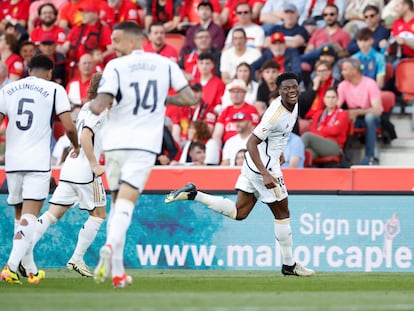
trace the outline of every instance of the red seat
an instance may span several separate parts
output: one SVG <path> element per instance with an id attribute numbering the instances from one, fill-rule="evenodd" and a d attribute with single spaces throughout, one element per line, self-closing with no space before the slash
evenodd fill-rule
<path id="1" fill-rule="evenodd" d="M 53 126 L 53 134 L 56 141 L 62 136 L 65 135 L 65 130 L 61 122 L 59 121 L 54 121 Z"/>
<path id="2" fill-rule="evenodd" d="M 305 154 L 304 167 L 311 167 L 312 165 L 312 154 L 310 150 L 306 149 L 305 150 Z"/>
<path id="3" fill-rule="evenodd" d="M 411 81 L 414 70 L 414 59 L 410 58 L 406 58 L 401 60 L 398 64 L 395 69 L 395 84 L 398 91 L 402 93 L 402 97 L 403 101 L 401 104 L 401 113 L 404 113 L 405 109 L 404 105 L 411 101 L 414 101 L 414 90 L 412 81 Z"/>
<path id="4" fill-rule="evenodd" d="M 177 51 L 179 55 L 184 44 L 185 38 L 183 35 L 175 33 L 166 33 L 165 36 L 165 43 L 174 47 Z"/>

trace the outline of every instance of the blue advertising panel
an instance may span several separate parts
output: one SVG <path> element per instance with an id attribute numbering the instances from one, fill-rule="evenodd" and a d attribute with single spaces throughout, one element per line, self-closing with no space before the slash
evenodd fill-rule
<path id="1" fill-rule="evenodd" d="M 127 268 L 162 269 L 210 269 L 279 270 L 281 265 L 281 255 L 278 245 L 275 241 L 273 216 L 266 205 L 259 202 L 245 221 L 235 221 L 216 213 L 199 203 L 191 201 L 176 202 L 168 205 L 164 204 L 164 195 L 144 194 L 140 199 L 134 214 L 128 234 L 125 253 L 125 260 Z M 315 271 L 338 271 L 413 272 L 414 234 L 414 196 L 408 195 L 299 195 L 289 195 L 295 258 Z M 74 207 L 58 223 L 50 227 L 35 249 L 35 258 L 39 267 L 48 268 L 64 267 L 74 250 L 79 230 L 88 217 L 87 213 Z M 0 223 L 1 227 L 0 246 L 0 266 L 6 263 L 12 244 L 13 220 L 13 208 L 6 206 L 6 195 L 0 195 Z M 96 266 L 100 246 L 105 242 L 105 221 L 98 235 L 85 257 L 86 263 L 92 267 Z M 224 195 L 235 201 L 236 195 Z M 46 203 L 42 212 L 47 208 Z"/>

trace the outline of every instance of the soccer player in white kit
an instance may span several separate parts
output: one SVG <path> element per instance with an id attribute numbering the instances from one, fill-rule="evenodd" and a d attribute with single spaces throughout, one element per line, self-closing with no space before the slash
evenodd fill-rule
<path id="1" fill-rule="evenodd" d="M 254 130 L 247 143 L 247 150 L 244 163 L 235 186 L 237 193 L 237 199 L 236 203 L 226 198 L 210 195 L 197 190 L 195 185 L 190 183 L 176 191 L 172 191 L 165 199 L 166 203 L 182 200 L 195 200 L 204 204 L 211 209 L 232 219 L 241 220 L 246 219 L 254 207 L 258 199 L 267 204 L 274 215 L 274 228 L 275 236 L 281 248 L 283 263 L 281 271 L 283 275 L 306 276 L 314 275 L 314 271 L 303 266 L 294 260 L 292 246 L 292 235 L 290 223 L 290 214 L 288 206 L 288 195 L 280 166 L 284 160 L 283 151 L 287 143 L 290 134 L 296 122 L 298 113 L 299 79 L 294 73 L 287 72 L 278 76 L 276 83 L 280 96 L 273 101 Z"/>
<path id="2" fill-rule="evenodd" d="M 52 124 L 55 113 L 59 117 L 73 146 L 71 157 L 77 157 L 79 150 L 78 138 L 76 128 L 70 114 L 71 110 L 65 89 L 57 83 L 50 81 L 54 64 L 50 58 L 44 55 L 39 55 L 32 58 L 29 64 L 29 77 L 11 83 L 2 88 L 0 92 L 0 124 L 6 114 L 9 118 L 9 123 L 6 132 L 6 150 L 5 167 L 7 178 L 9 195 L 7 200 L 9 205 L 17 206 L 22 204 L 22 213 L 19 225 L 14 236 L 12 249 L 6 265 L 2 271 L 1 276 L 3 281 L 12 284 L 22 284 L 16 271 L 22 258 L 30 249 L 38 215 L 45 199 L 48 195 L 51 172 L 51 152 Z M 38 284 L 45 276 L 44 271 L 36 269 L 29 274 L 28 284 Z"/>
<path id="3" fill-rule="evenodd" d="M 95 282 L 104 282 L 112 270 L 112 287 L 125 287 L 133 281 L 125 272 L 123 261 L 123 256 L 126 233 L 131 221 L 133 211 L 137 200 L 144 187 L 156 159 L 156 155 L 161 151 L 165 110 L 165 103 L 186 106 L 195 105 L 194 95 L 178 65 L 166 58 L 154 53 L 147 53 L 142 50 L 142 31 L 136 23 L 128 21 L 119 24 L 113 28 L 112 39 L 113 48 L 119 57 L 110 61 L 105 67 L 96 99 L 92 102 L 90 108 L 94 113 L 99 114 L 110 105 L 108 119 L 103 129 L 102 135 L 106 161 L 106 171 L 109 188 L 112 192 L 114 205 L 108 218 L 107 237 L 105 245 L 100 249 L 100 258 L 94 273 Z M 166 97 L 171 86 L 178 94 Z"/>
<path id="4" fill-rule="evenodd" d="M 94 240 L 106 216 L 106 193 L 100 176 L 104 173 L 104 167 L 99 164 L 99 160 L 102 150 L 102 143 L 101 130 L 106 120 L 105 111 L 99 115 L 94 114 L 89 110 L 90 100 L 80 109 L 77 119 L 76 125 L 80 139 L 81 145 L 79 156 L 75 158 L 68 157 L 65 161 L 61 169 L 59 183 L 52 197 L 49 201 L 50 205 L 48 210 L 39 217 L 34 234 L 32 249 L 45 233 L 50 226 L 63 216 L 68 209 L 78 204 L 81 210 L 86 210 L 90 215 L 79 232 L 77 245 L 71 258 L 67 263 L 67 269 L 73 270 L 86 277 L 92 277 L 92 273 L 84 262 L 83 258 L 86 251 Z M 95 98 L 101 74 L 95 74 L 92 78 L 88 91 L 91 101 Z M 34 263 L 33 256 L 33 251 L 22 260 L 22 267 L 19 267 L 19 271 L 24 268 L 25 274 L 29 273 L 31 268 Z"/>

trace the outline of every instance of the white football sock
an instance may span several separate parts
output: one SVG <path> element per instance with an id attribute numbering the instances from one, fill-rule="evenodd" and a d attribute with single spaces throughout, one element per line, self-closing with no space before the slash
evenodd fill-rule
<path id="1" fill-rule="evenodd" d="M 20 224 L 17 229 L 17 233 L 15 234 L 20 234 L 22 238 L 18 239 L 14 238 L 13 240 L 13 244 L 12 248 L 7 264 L 12 271 L 16 272 L 18 268 L 20 262 L 25 255 L 30 249 L 36 224 L 36 216 L 32 214 L 25 214 L 21 216 Z M 21 225 L 22 222 L 27 222 L 27 225 Z"/>
<path id="2" fill-rule="evenodd" d="M 112 275 L 115 276 L 123 275 L 124 271 L 123 261 L 124 245 L 125 245 L 126 233 L 130 225 L 134 209 L 134 203 L 128 200 L 124 199 L 117 199 L 115 205 L 113 215 L 111 222 L 110 230 L 107 237 L 107 243 L 105 244 L 110 244 L 112 246 L 113 254 L 112 258 L 117 260 L 112 260 Z"/>
<path id="3" fill-rule="evenodd" d="M 37 274 L 37 268 L 35 262 L 34 263 L 33 251 L 37 243 L 45 233 L 49 227 L 57 221 L 56 217 L 48 211 L 44 212 L 37 220 L 33 234 L 33 237 L 31 245 L 29 249 L 21 261 L 26 270 L 27 273 Z"/>
<path id="4" fill-rule="evenodd" d="M 237 210 L 234 202 L 229 199 L 220 196 L 216 196 L 207 194 L 200 191 L 197 191 L 197 196 L 196 194 L 195 200 L 206 205 L 207 205 L 207 207 L 215 211 L 216 212 L 226 216 L 230 218 L 235 219 L 237 215 Z"/>
<path id="5" fill-rule="evenodd" d="M 83 261 L 83 257 L 89 247 L 94 240 L 98 232 L 100 227 L 104 220 L 103 218 L 93 216 L 89 216 L 87 220 L 84 224 L 79 232 L 77 244 L 73 254 L 71 258 L 76 262 Z"/>
<path id="6" fill-rule="evenodd" d="M 295 263 L 293 256 L 292 246 L 293 244 L 292 237 L 292 233 L 290 223 L 290 217 L 285 219 L 275 219 L 274 224 L 274 228 L 275 236 L 280 246 L 282 254 L 283 260 L 283 264 L 291 266 Z"/>

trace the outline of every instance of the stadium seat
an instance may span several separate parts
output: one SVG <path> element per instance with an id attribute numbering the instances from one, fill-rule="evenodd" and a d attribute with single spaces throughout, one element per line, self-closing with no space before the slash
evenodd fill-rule
<path id="1" fill-rule="evenodd" d="M 398 64 L 395 69 L 395 84 L 398 91 L 402 93 L 401 112 L 402 114 L 405 113 L 405 105 L 409 102 L 414 102 L 414 90 L 413 85 L 411 80 L 412 78 L 412 74 L 414 71 L 414 59 L 410 58 L 406 58 L 401 60 Z"/>
<path id="2" fill-rule="evenodd" d="M 53 134 L 56 141 L 62 136 L 65 135 L 65 130 L 61 122 L 59 121 L 54 121 L 53 126 Z"/>
<path id="3" fill-rule="evenodd" d="M 411 105 L 412 113 L 411 122 L 411 127 L 414 128 L 414 94 L 413 81 L 411 81 L 412 77 L 412 73 L 414 72 L 414 58 L 405 58 L 400 61 L 395 69 L 395 86 L 402 95 L 401 108 L 401 114 L 405 114 L 405 107 L 409 102 Z"/>
<path id="4" fill-rule="evenodd" d="M 166 33 L 165 36 L 165 43 L 172 46 L 177 50 L 178 54 L 180 54 L 183 44 L 184 46 L 185 36 L 175 33 Z"/>
<path id="5" fill-rule="evenodd" d="M 307 167 L 311 167 L 312 165 L 312 154 L 310 150 L 306 149 L 305 150 L 305 158 L 304 165 L 305 169 Z"/>

